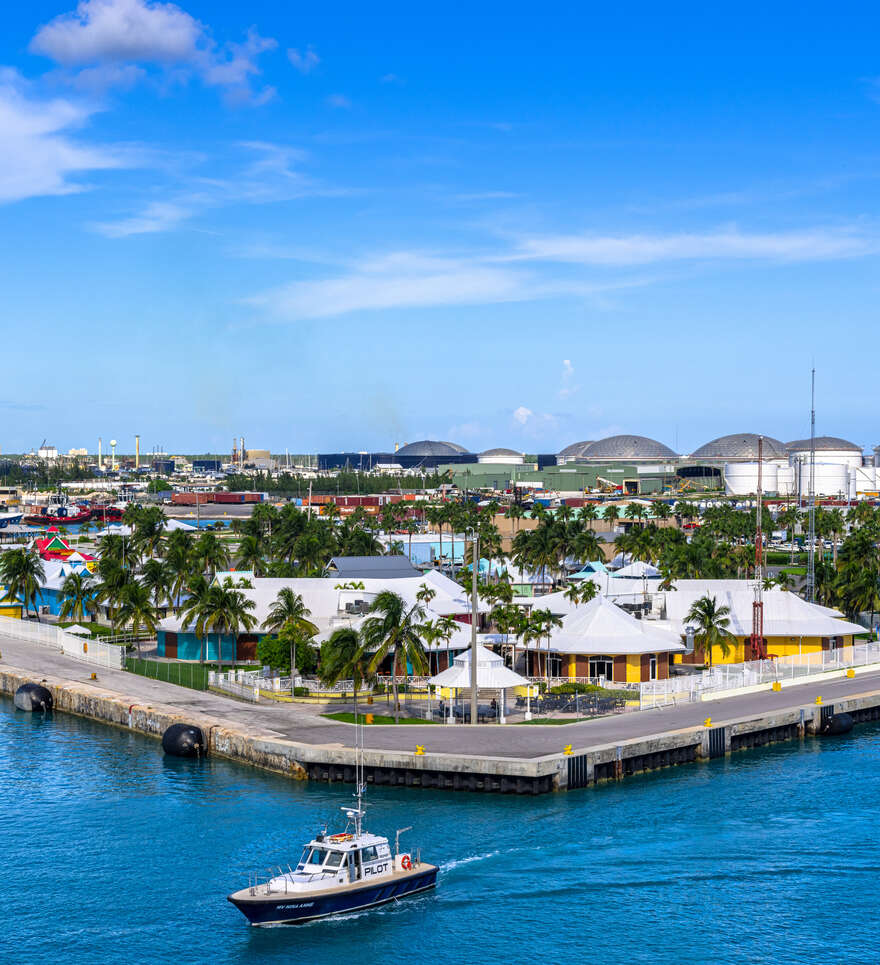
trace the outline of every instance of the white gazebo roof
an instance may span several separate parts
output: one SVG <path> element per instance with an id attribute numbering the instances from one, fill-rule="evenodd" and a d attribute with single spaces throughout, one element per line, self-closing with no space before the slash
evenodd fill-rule
<path id="1" fill-rule="evenodd" d="M 73 625 L 63 628 L 64 632 L 77 635 L 88 636 L 92 635 L 90 630 L 78 624 L 73 624 Z"/>
<path id="2" fill-rule="evenodd" d="M 520 686 L 529 686 L 529 680 L 508 668 L 501 657 L 485 647 L 477 645 L 477 689 L 503 689 Z M 436 686 L 463 689 L 468 689 L 471 685 L 471 650 L 465 650 L 456 657 L 452 666 L 430 678 L 429 683 Z"/>
<path id="3" fill-rule="evenodd" d="M 636 578 L 640 579 L 645 578 L 655 578 L 661 575 L 660 570 L 655 566 L 649 563 L 642 561 L 635 561 L 613 572 L 616 578 Z"/>
<path id="4" fill-rule="evenodd" d="M 653 626 L 650 621 L 638 620 L 603 596 L 598 596 L 589 602 L 575 607 L 562 620 L 562 626 L 550 634 L 550 650 L 570 654 L 586 654 L 631 655 L 658 652 L 684 652 L 684 645 L 676 634 Z"/>

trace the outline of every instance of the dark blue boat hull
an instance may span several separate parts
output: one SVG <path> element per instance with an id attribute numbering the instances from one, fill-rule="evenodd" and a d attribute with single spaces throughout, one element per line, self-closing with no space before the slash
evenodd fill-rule
<path id="1" fill-rule="evenodd" d="M 295 896 L 264 895 L 241 892 L 228 896 L 228 900 L 240 910 L 252 925 L 277 924 L 296 924 L 320 918 L 373 907 L 401 898 L 425 891 L 435 887 L 438 868 L 429 865 L 424 871 L 417 871 L 411 875 L 332 894 L 317 895 L 311 898 L 306 895 Z"/>

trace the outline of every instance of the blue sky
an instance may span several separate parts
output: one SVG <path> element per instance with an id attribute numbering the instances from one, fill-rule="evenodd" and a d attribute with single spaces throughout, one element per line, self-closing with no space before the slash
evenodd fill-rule
<path id="1" fill-rule="evenodd" d="M 37 1 L 7 10 L 0 59 L 0 302 L 6 339 L 0 446 L 6 452 L 32 448 L 42 440 L 94 450 L 98 435 L 171 451 L 224 450 L 242 433 L 250 445 L 294 452 L 378 448 L 426 437 L 450 439 L 475 450 L 501 444 L 538 452 L 620 431 L 651 435 L 684 452 L 726 432 L 759 431 L 789 440 L 809 433 L 809 368 L 817 364 L 818 431 L 877 444 L 880 151 L 880 16 L 871 5 L 738 4 L 723 12 L 696 5 L 629 4 L 618 12 L 592 4 L 306 4 L 84 0 L 80 3 Z"/>

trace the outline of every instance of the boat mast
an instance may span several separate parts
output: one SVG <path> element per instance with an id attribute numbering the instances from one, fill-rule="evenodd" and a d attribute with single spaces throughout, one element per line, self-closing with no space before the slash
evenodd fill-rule
<path id="1" fill-rule="evenodd" d="M 804 593 L 805 599 L 809 602 L 814 602 L 815 592 L 815 544 L 816 540 L 815 521 L 815 366 L 811 372 L 811 424 L 810 447 L 809 489 L 808 498 L 808 562 Z"/>
<path id="2" fill-rule="evenodd" d="M 753 605 L 753 619 L 751 639 L 751 659 L 766 659 L 766 650 L 764 644 L 763 621 L 763 543 L 762 520 L 763 504 L 762 481 L 763 453 L 763 436 L 758 437 L 758 463 L 756 503 L 755 560 L 755 595 Z"/>

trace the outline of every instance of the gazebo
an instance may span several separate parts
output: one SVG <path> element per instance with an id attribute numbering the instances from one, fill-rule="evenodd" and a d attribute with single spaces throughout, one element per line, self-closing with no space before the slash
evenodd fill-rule
<path id="1" fill-rule="evenodd" d="M 477 659 L 477 691 L 494 691 L 500 695 L 499 709 L 499 722 L 505 723 L 506 691 L 511 688 L 520 687 L 530 687 L 530 681 L 506 667 L 503 658 L 482 645 L 478 645 L 476 649 Z M 462 691 L 470 692 L 471 684 L 471 662 L 472 652 L 469 648 L 456 656 L 452 666 L 430 678 L 428 683 L 439 688 L 447 688 L 457 696 Z M 448 721 L 453 722 L 453 703 L 450 699 Z"/>

